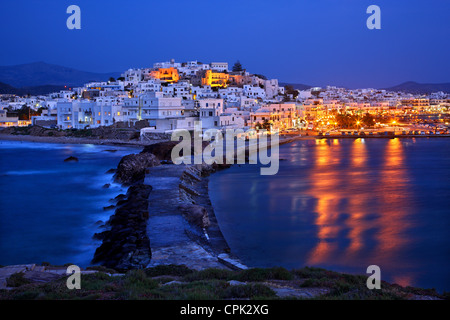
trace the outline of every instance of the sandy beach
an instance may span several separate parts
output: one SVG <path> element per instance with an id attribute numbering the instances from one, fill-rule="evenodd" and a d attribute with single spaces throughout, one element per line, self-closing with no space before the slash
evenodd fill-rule
<path id="1" fill-rule="evenodd" d="M 33 142 L 46 143 L 69 144 L 84 144 L 107 145 L 136 146 L 144 146 L 159 142 L 161 141 L 156 140 L 151 142 L 147 141 L 142 141 L 134 140 L 127 141 L 115 139 L 101 139 L 89 138 L 67 137 L 48 137 L 42 136 L 20 135 L 0 134 L 0 140 L 14 141 Z"/>

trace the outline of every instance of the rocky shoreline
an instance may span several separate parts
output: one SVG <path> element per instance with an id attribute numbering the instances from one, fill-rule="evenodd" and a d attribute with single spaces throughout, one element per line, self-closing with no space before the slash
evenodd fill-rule
<path id="1" fill-rule="evenodd" d="M 132 127 L 128 128 L 116 127 L 102 127 L 91 129 L 84 129 L 80 130 L 70 129 L 64 130 L 44 128 L 37 126 L 29 127 L 14 127 L 0 128 L 0 140 L 32 142 L 66 144 L 84 144 L 107 145 L 136 146 L 146 146 L 158 142 L 165 141 L 171 137 L 166 134 L 155 133 L 150 140 L 141 141 L 139 128 Z"/>
<path id="2" fill-rule="evenodd" d="M 106 267 L 113 268 L 119 271 L 141 268 L 149 263 L 151 258 L 151 250 L 146 228 L 146 222 L 148 218 L 148 196 L 152 189 L 150 186 L 139 184 L 130 187 L 125 197 L 116 198 L 117 200 L 115 214 L 111 216 L 107 223 L 108 229 L 100 233 L 95 234 L 94 238 L 102 241 L 101 245 L 96 251 L 92 263 L 100 263 Z"/>
<path id="3" fill-rule="evenodd" d="M 136 269 L 162 264 L 185 264 L 196 269 L 211 267 L 239 268 L 243 267 L 236 258 L 231 257 L 229 248 L 221 232 L 209 198 L 207 177 L 218 170 L 229 167 L 229 165 L 175 165 L 171 163 L 171 150 L 178 142 L 166 141 L 145 147 L 141 153 L 128 155 L 122 158 L 117 167 L 114 177 L 115 181 L 129 187 L 127 195 L 119 195 L 116 201 L 115 212 L 106 224 L 107 230 L 95 235 L 95 238 L 102 240 L 102 244 L 96 251 L 92 262 L 121 271 Z M 169 180 L 169 184 L 163 185 Z"/>

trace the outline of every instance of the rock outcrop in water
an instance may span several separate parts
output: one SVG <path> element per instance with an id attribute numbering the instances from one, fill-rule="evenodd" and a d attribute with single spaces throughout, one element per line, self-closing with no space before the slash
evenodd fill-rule
<path id="1" fill-rule="evenodd" d="M 145 147 L 141 153 L 128 155 L 122 158 L 115 172 L 114 178 L 116 182 L 126 185 L 132 185 L 132 184 L 143 180 L 145 176 L 145 172 L 147 168 L 156 166 L 161 164 L 161 162 L 166 163 L 171 163 L 171 155 L 172 149 L 180 142 L 174 141 L 165 141 L 150 145 Z M 208 145 L 208 142 L 203 142 L 203 149 Z M 194 149 L 192 145 L 192 152 Z"/>
<path id="2" fill-rule="evenodd" d="M 148 205 L 148 197 L 153 187 L 147 185 L 139 184 L 128 188 L 127 199 L 118 201 L 116 210 L 107 223 L 109 230 L 94 235 L 95 238 L 102 240 L 102 245 L 96 251 L 94 255 L 93 263 L 100 263 L 106 267 L 113 268 L 120 271 L 145 268 L 151 260 L 151 255 L 150 242 L 147 233 Z"/>
<path id="3" fill-rule="evenodd" d="M 142 152 L 138 154 L 131 154 L 126 156 L 122 158 L 118 165 L 117 169 L 114 176 L 114 180 L 119 183 L 126 185 L 130 185 L 136 182 L 144 179 L 145 175 L 145 170 L 150 167 L 156 166 L 160 164 L 160 161 L 151 153 L 144 153 Z"/>
<path id="4" fill-rule="evenodd" d="M 77 162 L 79 161 L 77 157 L 71 156 L 67 158 L 63 161 L 66 162 Z"/>

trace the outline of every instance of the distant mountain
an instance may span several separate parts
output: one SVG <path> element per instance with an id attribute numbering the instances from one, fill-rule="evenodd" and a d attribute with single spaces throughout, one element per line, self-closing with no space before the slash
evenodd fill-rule
<path id="1" fill-rule="evenodd" d="M 66 90 L 69 89 L 61 85 L 40 85 L 42 86 L 38 86 L 26 87 L 18 88 L 19 94 L 24 95 L 30 94 L 31 95 L 44 95 L 49 93 L 58 92 L 62 90 Z"/>
<path id="2" fill-rule="evenodd" d="M 7 84 L 0 82 L 0 94 L 17 94 L 17 89 Z"/>
<path id="3" fill-rule="evenodd" d="M 303 84 L 284 83 L 279 83 L 280 86 L 284 86 L 289 85 L 293 87 L 295 89 L 302 90 L 306 90 L 311 88 L 314 86 L 311 86 Z"/>
<path id="4" fill-rule="evenodd" d="M 0 82 L 6 83 L 16 88 L 27 87 L 32 87 L 48 85 L 66 86 L 68 87 L 81 86 L 85 83 L 91 81 L 106 81 L 111 77 L 115 78 L 120 76 L 120 73 L 116 72 L 108 73 L 99 73 L 87 72 L 61 66 L 49 64 L 42 62 L 35 62 L 37 63 L 24 64 L 12 66 L 0 66 Z"/>
<path id="5" fill-rule="evenodd" d="M 393 91 L 400 91 L 408 93 L 419 94 L 425 94 L 442 91 L 445 92 L 450 93 L 450 83 L 427 84 L 410 81 L 388 88 L 384 88 L 384 90 Z"/>
<path id="6" fill-rule="evenodd" d="M 0 82 L 0 94 L 10 94 L 21 95 L 21 96 L 30 94 L 31 95 L 43 95 L 54 92 L 57 92 L 65 89 L 64 86 L 52 85 L 48 85 L 36 86 L 28 87 L 16 88 L 4 83 Z"/>

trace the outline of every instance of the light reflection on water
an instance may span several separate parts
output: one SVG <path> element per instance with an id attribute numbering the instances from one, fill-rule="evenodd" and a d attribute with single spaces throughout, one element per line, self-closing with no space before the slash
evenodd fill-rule
<path id="1" fill-rule="evenodd" d="M 375 264 L 381 267 L 383 279 L 403 285 L 417 285 L 450 289 L 449 274 L 446 267 L 449 257 L 449 217 L 444 208 L 450 205 L 448 198 L 440 195 L 450 193 L 449 182 L 439 177 L 449 177 L 450 140 L 403 140 L 396 139 L 355 139 L 303 141 L 280 147 L 280 157 L 287 160 L 280 162 L 280 171 L 276 176 L 268 177 L 259 176 L 256 166 L 234 167 L 211 176 L 210 193 L 221 228 L 232 249 L 244 262 L 252 266 L 282 265 L 291 269 L 307 265 L 324 267 L 340 271 L 364 274 L 368 265 Z M 440 217 L 439 222 L 430 217 L 430 212 Z M 424 165 L 424 161 L 432 161 L 433 167 Z M 230 203 L 228 199 L 241 199 Z"/>
<path id="2" fill-rule="evenodd" d="M 356 139 L 349 150 L 350 167 L 346 170 L 341 170 L 338 165 L 342 150 L 334 144 L 332 149 L 327 143 L 320 143 L 315 151 L 316 166 L 312 169 L 308 178 L 312 183 L 308 194 L 317 201 L 315 209 L 317 216 L 315 223 L 318 229 L 317 236 L 319 242 L 310 252 L 306 261 L 307 265 L 317 265 L 324 264 L 330 261 L 345 266 L 347 261 L 363 261 L 369 254 L 374 263 L 384 265 L 390 264 L 391 269 L 396 267 L 394 258 L 408 243 L 408 239 L 402 237 L 410 226 L 408 222 L 408 215 L 414 208 L 408 208 L 408 200 L 410 196 L 405 181 L 408 173 L 403 165 L 403 150 L 399 139 L 390 139 L 386 145 L 379 174 L 379 181 L 375 183 L 370 175 L 370 169 L 367 162 L 367 152 L 366 145 L 363 139 Z M 371 202 L 376 195 L 377 202 L 382 205 L 382 213 L 377 221 L 363 219 L 370 214 Z M 364 234 L 374 228 L 377 230 L 377 245 L 372 251 L 365 247 Z M 349 243 L 343 247 L 333 240 L 344 234 Z M 401 285 L 411 285 L 413 281 L 412 277 L 402 278 Z M 339 203 L 346 203 L 339 209 Z M 326 165 L 328 170 L 321 170 Z"/>

